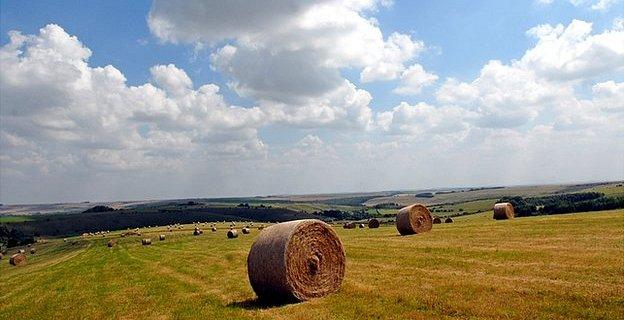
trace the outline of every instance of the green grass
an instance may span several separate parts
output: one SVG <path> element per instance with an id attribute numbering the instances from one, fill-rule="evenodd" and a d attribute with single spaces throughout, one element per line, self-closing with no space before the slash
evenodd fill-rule
<path id="1" fill-rule="evenodd" d="M 57 240 L 37 245 L 38 253 L 28 257 L 28 264 L 21 267 L 11 267 L 5 258 L 0 265 L 0 319 L 99 319 L 106 318 L 139 319 L 432 319 L 440 318 L 587 319 L 620 319 L 624 312 L 624 210 L 521 218 L 507 221 L 492 221 L 490 212 L 455 218 L 456 223 L 436 225 L 431 232 L 419 235 L 400 237 L 392 226 L 375 229 L 336 229 L 345 247 L 347 258 L 346 276 L 339 293 L 303 303 L 269 307 L 257 306 L 246 273 L 246 255 L 258 231 L 253 230 L 251 235 L 228 241 L 223 227 L 216 233 L 207 232 L 195 238 L 189 225 L 183 232 L 167 233 L 167 241 L 157 241 L 158 229 L 145 230 L 143 236 L 151 236 L 154 242 L 152 246 L 141 246 L 139 237 L 121 238 L 113 234 L 120 244 L 112 249 L 105 247 L 106 238 Z"/>
<path id="2" fill-rule="evenodd" d="M 583 191 L 590 192 L 599 192 L 603 193 L 607 196 L 611 196 L 613 197 L 620 196 L 620 197 L 624 196 L 624 186 L 622 186 L 622 183 L 616 183 L 618 184 L 613 184 L 605 186 L 602 186 L 591 188 Z"/>
<path id="3" fill-rule="evenodd" d="M 34 220 L 31 217 L 27 216 L 22 216 L 17 215 L 13 216 L 0 216 L 0 223 L 12 223 L 21 222 L 30 221 Z"/>

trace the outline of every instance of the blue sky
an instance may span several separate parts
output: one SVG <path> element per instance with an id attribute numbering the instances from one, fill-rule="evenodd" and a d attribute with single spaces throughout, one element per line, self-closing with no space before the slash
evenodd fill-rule
<path id="1" fill-rule="evenodd" d="M 354 15 L 329 21 L 333 28 L 350 28 L 343 34 L 310 36 L 309 42 L 337 41 L 348 45 L 334 54 L 335 48 L 305 47 L 289 53 L 287 47 L 302 46 L 275 26 L 262 24 L 270 14 L 247 26 L 237 20 L 211 22 L 210 12 L 220 10 L 217 5 L 204 13 L 191 2 L 165 10 L 150 1 L 0 1 L 1 45 L 8 49 L 12 41 L 7 34 L 11 29 L 35 37 L 50 23 L 63 29 L 59 37 L 74 36 L 92 54 L 83 60 L 89 71 L 110 65 L 124 75 L 128 87 L 150 83 L 172 95 L 166 84 L 187 76 L 192 81 L 191 90 L 206 84 L 219 85 L 220 93 L 210 98 L 224 99 L 223 120 L 216 119 L 212 110 L 199 119 L 171 95 L 172 103 L 189 115 L 166 122 L 152 119 L 156 106 L 145 105 L 145 110 L 132 110 L 127 136 L 137 132 L 147 141 L 126 141 L 113 147 L 84 148 L 86 144 L 113 145 L 121 139 L 102 127 L 107 106 L 103 102 L 97 119 L 88 120 L 83 111 L 73 111 L 85 94 L 58 87 L 68 99 L 43 113 L 75 122 L 72 127 L 85 129 L 103 128 L 98 137 L 108 137 L 108 142 L 87 136 L 86 131 L 52 133 L 36 118 L 10 119 L 16 112 L 3 114 L 2 121 L 23 120 L 23 126 L 5 129 L 5 145 L 0 200 L 10 202 L 151 197 L 257 194 L 271 193 L 375 190 L 391 188 L 413 188 L 465 184 L 488 184 L 550 182 L 542 172 L 533 173 L 527 163 L 538 162 L 535 141 L 564 141 L 570 143 L 550 146 L 561 151 L 554 167 L 545 164 L 544 171 L 565 173 L 551 177 L 553 182 L 621 178 L 623 174 L 622 155 L 597 158 L 602 150 L 619 147 L 608 142 L 622 136 L 621 126 L 612 124 L 621 114 L 617 105 L 598 105 L 617 100 L 623 76 L 620 47 L 612 41 L 621 39 L 618 23 L 624 15 L 624 1 L 396 1 L 389 6 L 373 1 L 353 6 L 334 1 L 327 4 L 296 3 L 300 11 L 283 12 L 282 25 L 296 24 L 323 5 Z M 225 189 L 200 182 L 188 195 L 189 180 L 177 179 L 171 188 L 160 187 L 144 192 L 137 187 L 126 196 L 115 191 L 116 182 L 100 190 L 57 192 L 14 192 L 18 187 L 41 181 L 53 184 L 68 170 L 78 173 L 72 182 L 81 182 L 100 175 L 124 183 L 123 175 L 147 177 L 153 168 L 141 167 L 143 161 L 171 166 L 171 170 L 154 180 L 197 175 L 229 181 Z M 490 164 L 458 164 L 431 150 L 432 162 L 405 158 L 394 162 L 375 157 L 364 159 L 352 156 L 367 148 L 390 153 L 428 145 L 434 141 L 456 141 L 433 149 L 463 157 L 476 147 L 496 164 L 497 155 L 490 154 L 494 141 L 506 141 L 525 149 L 520 161 L 497 168 L 523 173 L 499 181 L 494 174 L 484 175 Z M 605 134 L 611 139 L 582 142 L 600 149 L 585 154 L 592 170 L 580 170 L 563 162 L 578 141 L 572 133 L 556 137 L 558 128 L 573 126 L 586 129 L 599 125 L 610 132 L 590 132 L 597 136 Z M 390 44 L 393 32 L 407 36 L 415 51 L 404 49 L 405 58 L 395 58 L 377 47 L 349 48 L 349 38 L 381 32 L 380 44 Z M 304 62 L 306 57 L 330 64 L 337 53 L 340 66 L 311 71 L 325 72 L 311 79 L 278 71 L 281 59 Z M 553 65 L 553 47 L 539 46 L 537 39 L 526 32 L 539 24 L 553 27 L 545 37 L 565 55 L 565 51 L 580 52 L 567 60 L 579 70 L 569 70 L 563 65 Z M 28 90 L 12 86 L 12 73 L 6 68 L 3 72 L 4 110 L 23 109 L 26 102 L 12 97 L 13 90 Z M 264 176 L 247 188 L 238 186 L 245 178 L 235 169 L 238 165 L 253 168 L 282 176 L 277 180 Z M 281 184 L 297 175 L 297 167 L 272 158 L 280 154 L 291 155 L 313 178 L 309 186 L 298 177 L 288 187 Z M 396 90 L 407 79 L 402 75 L 412 66 L 423 68 L 411 88 L 411 94 L 398 94 Z M 527 77 L 528 88 L 514 88 L 515 83 L 501 83 L 496 97 L 485 84 L 515 77 Z M 94 149 L 122 162 L 102 168 L 86 159 Z M 591 25 L 591 31 L 569 42 L 555 26 L 571 30 L 574 20 L 586 23 L 573 24 L 580 30 Z M 249 62 L 273 58 L 273 70 L 250 70 Z M 455 178 L 435 179 L 434 171 L 475 172 Z M 32 167 L 17 165 L 31 151 L 43 159 Z M 590 113 L 588 123 L 574 124 L 575 107 Z M 477 101 L 463 105 L 454 94 L 463 88 Z M 503 93 L 513 92 L 526 96 L 539 88 L 547 91 L 527 101 Z M 590 54 L 610 58 L 602 65 L 586 66 Z M 249 155 L 233 159 L 219 154 L 229 148 Z M 171 144 L 178 138 L 190 143 L 171 154 Z M 236 48 L 240 60 L 232 60 L 221 48 Z M 245 107 L 232 118 L 228 117 L 228 106 Z M 607 51 L 582 52 L 590 42 Z M 362 81 L 365 68 L 375 69 L 372 80 Z M 61 164 L 61 154 L 71 154 L 74 165 Z M 314 175 L 318 172 L 338 172 L 326 181 Z M 413 183 L 404 183 L 402 171 L 413 174 Z M 342 103 L 357 96 L 358 109 Z M 166 135 L 172 140 L 159 147 L 152 146 Z M 351 178 L 371 171 L 377 172 L 372 178 Z M 613 33 L 612 38 L 595 40 L 592 36 Z M 170 64 L 176 67 L 153 71 L 151 67 Z M 382 57 L 378 61 L 366 56 L 367 50 Z M 185 25 L 185 15 L 196 20 L 192 26 Z M 273 45 L 272 55 L 257 50 Z M 311 86 L 302 89 L 294 86 L 300 80 Z M 346 79 L 354 90 L 337 84 Z M 380 63 L 398 69 L 390 74 Z M 311 26 L 307 25 L 293 31 L 305 33 Z M 502 66 L 488 64 L 489 60 L 501 60 Z M 443 128 L 442 123 L 456 124 L 454 129 Z M 602 2 L 609 4 L 604 9 L 593 8 Z M 359 162 L 346 170 L 341 164 Z M 213 119 L 215 128 L 201 123 Z M 206 28 L 192 29 L 207 20 Z M 124 103 L 109 108 L 124 110 Z M 196 157 L 206 157 L 205 162 L 194 162 Z M 7 67 L 19 60 L 5 60 Z M 535 48 L 533 56 L 524 54 Z M 595 110 L 610 110 L 603 115 Z M 111 112 L 118 119 L 124 116 Z"/>

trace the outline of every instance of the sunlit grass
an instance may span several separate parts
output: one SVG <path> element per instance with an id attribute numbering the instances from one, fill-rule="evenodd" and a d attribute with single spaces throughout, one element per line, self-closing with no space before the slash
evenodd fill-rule
<path id="1" fill-rule="evenodd" d="M 110 235 L 118 240 L 118 245 L 111 249 L 105 247 L 106 238 L 55 240 L 38 245 L 38 254 L 29 257 L 28 266 L 11 268 L 5 258 L 0 265 L 0 318 L 23 319 L 37 318 L 60 319 L 144 318 L 149 319 L 197 318 L 218 319 L 360 319 L 364 318 L 423 319 L 451 317 L 472 318 L 607 318 L 616 319 L 624 313 L 624 210 L 523 218 L 506 221 L 492 221 L 490 212 L 456 218 L 456 223 L 436 225 L 430 233 L 400 238 L 393 226 L 376 229 L 336 229 L 344 244 L 347 255 L 347 273 L 341 289 L 337 294 L 303 303 L 272 307 L 262 307 L 254 303 L 254 294 L 248 282 L 246 271 L 246 255 L 258 230 L 234 240 L 226 240 L 224 225 L 215 234 L 208 230 L 201 236 L 192 236 L 192 227 L 172 233 L 153 228 L 143 232 L 143 237 L 150 236 L 154 243 L 150 246 L 141 246 L 139 237 L 119 238 L 118 233 Z M 156 240 L 159 233 L 167 234 L 165 242 Z"/>

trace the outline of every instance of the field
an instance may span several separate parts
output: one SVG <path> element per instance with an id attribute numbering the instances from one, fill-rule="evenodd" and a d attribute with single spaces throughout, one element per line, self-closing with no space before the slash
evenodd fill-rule
<path id="1" fill-rule="evenodd" d="M 248 282 L 246 270 L 246 255 L 258 230 L 234 240 L 226 240 L 224 224 L 217 233 L 206 232 L 203 236 L 192 236 L 192 227 L 187 225 L 185 230 L 168 233 L 165 241 L 157 241 L 157 235 L 165 232 L 161 229 L 144 229 L 142 234 L 156 240 L 151 246 L 142 246 L 138 237 L 120 238 L 117 231 L 108 236 L 117 239 L 118 245 L 110 250 L 105 245 L 108 238 L 71 238 L 66 242 L 55 238 L 36 244 L 39 253 L 28 257 L 28 264 L 20 267 L 9 266 L 6 256 L 0 263 L 0 319 L 95 319 L 110 318 L 133 319 L 196 319 L 397 319 L 469 318 L 618 319 L 624 315 L 624 210 L 598 212 L 521 218 L 507 221 L 492 221 L 490 212 L 455 218 L 455 223 L 436 225 L 431 232 L 419 235 L 399 237 L 394 226 L 383 226 L 378 229 L 336 229 L 345 247 L 347 258 L 347 272 L 341 289 L 337 294 L 303 303 L 269 306 L 258 303 Z"/>

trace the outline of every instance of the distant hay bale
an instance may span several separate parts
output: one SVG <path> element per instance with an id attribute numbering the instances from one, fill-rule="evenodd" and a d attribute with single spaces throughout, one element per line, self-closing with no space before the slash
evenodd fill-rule
<path id="1" fill-rule="evenodd" d="M 345 272 L 345 253 L 341 242 L 334 230 L 327 224 L 319 220 L 313 219 L 307 219 L 281 223 L 268 227 L 260 233 L 251 248 L 247 260 L 249 280 L 253 289 L 260 299 L 284 301 L 294 300 L 303 301 L 327 295 L 335 292 L 340 288 Z"/>
<path id="2" fill-rule="evenodd" d="M 441 219 L 440 218 L 436 216 L 436 217 L 433 218 L 433 224 L 438 224 L 442 223 Z"/>
<path id="3" fill-rule="evenodd" d="M 143 239 L 142 240 L 142 244 L 145 245 L 151 245 L 152 242 L 150 238 L 145 238 Z"/>
<path id="4" fill-rule="evenodd" d="M 432 218 L 429 210 L 424 205 L 417 203 L 400 209 L 396 218 L 396 227 L 401 235 L 408 235 L 421 233 L 429 231 L 432 229 Z"/>
<path id="5" fill-rule="evenodd" d="M 348 222 L 343 225 L 344 230 L 345 229 L 355 229 L 356 227 L 356 223 L 354 222 Z"/>
<path id="6" fill-rule="evenodd" d="M 162 234 L 159 236 L 159 241 L 164 241 L 165 240 L 165 236 L 166 235 Z"/>
<path id="7" fill-rule="evenodd" d="M 380 226 L 380 221 L 377 219 L 373 218 L 368 221 L 368 228 L 379 228 Z"/>
<path id="8" fill-rule="evenodd" d="M 453 223 L 454 221 L 451 217 L 447 217 L 444 222 L 447 223 Z"/>
<path id="9" fill-rule="evenodd" d="M 12 255 L 9 260 L 9 263 L 14 266 L 19 266 L 25 264 L 27 259 L 26 255 L 22 253 L 17 253 L 13 255 Z"/>
<path id="10" fill-rule="evenodd" d="M 25 250 L 24 249 L 20 249 L 19 248 L 18 253 L 23 254 L 25 254 Z"/>
<path id="11" fill-rule="evenodd" d="M 36 248 L 31 248 L 30 251 L 30 253 L 34 255 L 36 252 Z"/>
<path id="12" fill-rule="evenodd" d="M 359 228 L 365 228 L 365 225 L 362 223 L 360 223 L 359 226 Z"/>
<path id="13" fill-rule="evenodd" d="M 493 219 L 498 220 L 510 219 L 514 218 L 515 214 L 515 212 L 512 204 L 510 203 L 506 202 L 504 203 L 496 203 L 493 208 Z"/>
<path id="14" fill-rule="evenodd" d="M 263 224 L 262 226 L 261 224 L 259 227 L 258 225 L 258 230 L 263 230 L 264 228 Z"/>
<path id="15" fill-rule="evenodd" d="M 111 248 L 115 246 L 116 246 L 117 242 L 116 240 L 112 239 L 107 242 L 107 247 Z"/>
<path id="16" fill-rule="evenodd" d="M 212 232 L 216 232 L 217 230 L 218 229 L 214 226 L 211 228 Z"/>
<path id="17" fill-rule="evenodd" d="M 227 237 L 231 239 L 236 238 L 238 237 L 238 233 L 237 230 L 231 229 L 232 230 L 228 230 L 227 235 Z"/>
<path id="18" fill-rule="evenodd" d="M 67 242 L 67 239 L 65 238 L 64 237 L 63 242 Z"/>
<path id="19" fill-rule="evenodd" d="M 198 228 L 196 227 L 194 230 L 193 235 L 198 236 L 204 233 L 203 232 L 200 228 Z"/>
<path id="20" fill-rule="evenodd" d="M 242 233 L 244 234 L 248 234 L 250 233 L 250 229 L 246 227 L 244 228 L 242 228 Z"/>

